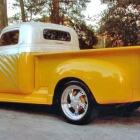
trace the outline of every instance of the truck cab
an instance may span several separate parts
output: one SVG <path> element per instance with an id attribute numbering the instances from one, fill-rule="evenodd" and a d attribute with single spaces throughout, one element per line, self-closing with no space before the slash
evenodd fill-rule
<path id="1" fill-rule="evenodd" d="M 78 37 L 76 33 L 72 28 L 60 25 L 52 24 L 48 23 L 34 22 L 30 22 L 28 23 L 21 23 L 14 25 L 9 26 L 5 28 L 2 31 L 0 37 L 0 47 L 5 46 L 5 47 L 18 44 L 16 45 L 18 45 L 20 49 L 20 46 L 25 45 L 24 48 L 32 49 L 32 51 L 35 51 L 36 49 L 35 48 L 39 46 L 40 50 L 39 49 L 36 50 L 41 52 L 48 50 L 46 51 L 49 52 L 65 51 L 74 50 L 79 50 L 79 46 Z"/>
<path id="2" fill-rule="evenodd" d="M 19 88 L 20 84 L 18 82 L 22 80 L 18 80 L 24 68 L 21 67 L 27 67 L 27 62 L 24 60 L 28 60 L 30 58 L 28 54 L 35 53 L 51 53 L 68 51 L 79 50 L 79 46 L 78 37 L 76 33 L 72 28 L 60 25 L 52 24 L 48 23 L 34 22 L 29 22 L 25 23 L 21 23 L 14 25 L 9 26 L 3 29 L 0 36 L 0 54 L 1 66 L 0 77 L 1 77 L 0 81 L 1 89 L 0 87 L 0 92 L 24 93 L 31 92 L 32 89 L 33 91 L 33 86 L 30 86 L 30 91 L 26 86 L 26 92 L 24 86 L 24 91 Z M 26 80 L 23 79 L 25 78 L 20 78 L 24 80 L 22 81 L 30 80 L 32 79 L 34 69 L 27 77 L 26 75 Z M 20 69 L 20 62 L 22 63 Z M 33 81 L 32 83 L 31 85 L 33 85 Z M 7 85 L 9 86 L 5 86 L 5 84 Z"/>

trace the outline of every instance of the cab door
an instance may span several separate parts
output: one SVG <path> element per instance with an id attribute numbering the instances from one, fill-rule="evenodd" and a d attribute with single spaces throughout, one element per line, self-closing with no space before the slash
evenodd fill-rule
<path id="1" fill-rule="evenodd" d="M 19 34 L 19 30 L 17 29 L 13 29 L 15 30 L 10 30 L 2 33 L 0 37 L 0 93 L 17 93 L 19 92 L 18 85 L 18 52 L 18 46 Z"/>

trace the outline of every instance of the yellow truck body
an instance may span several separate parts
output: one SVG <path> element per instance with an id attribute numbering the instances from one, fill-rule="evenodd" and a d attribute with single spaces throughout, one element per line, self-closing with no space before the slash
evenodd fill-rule
<path id="1" fill-rule="evenodd" d="M 81 51 L 68 52 L 58 53 L 24 53 L 12 55 L 1 55 L 1 62 L 2 62 L 0 74 L 0 101 L 13 102 L 33 103 L 42 104 L 52 104 L 53 100 L 54 92 L 57 85 L 61 80 L 66 80 L 70 78 L 77 79 L 81 80 L 88 86 L 97 102 L 97 103 L 101 104 L 120 103 L 140 101 L 140 80 L 139 76 L 140 72 L 140 67 L 139 63 L 140 59 L 139 52 L 140 54 L 140 47 L 128 47 L 126 48 L 108 49 Z"/>

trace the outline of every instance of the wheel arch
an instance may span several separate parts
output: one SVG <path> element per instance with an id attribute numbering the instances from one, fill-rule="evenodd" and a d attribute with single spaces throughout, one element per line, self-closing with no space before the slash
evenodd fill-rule
<path id="1" fill-rule="evenodd" d="M 72 81 L 79 82 L 81 83 L 79 84 L 82 84 L 87 90 L 91 95 L 93 102 L 96 106 L 97 102 L 95 99 L 94 95 L 91 91 L 87 84 L 85 82 L 78 78 L 72 77 L 67 77 L 65 78 L 64 78 L 59 81 L 58 82 L 55 87 L 54 92 L 53 100 L 53 104 L 57 104 L 59 98 L 58 97 L 61 93 L 62 87 L 67 83 Z"/>

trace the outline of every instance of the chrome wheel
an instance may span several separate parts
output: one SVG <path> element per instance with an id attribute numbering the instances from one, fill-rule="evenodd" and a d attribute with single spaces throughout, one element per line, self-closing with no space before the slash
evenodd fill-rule
<path id="1" fill-rule="evenodd" d="M 61 100 L 61 107 L 64 114 L 69 120 L 76 121 L 81 120 L 86 114 L 89 106 L 87 94 L 86 92 L 81 86 L 77 85 L 68 85 L 64 90 L 62 93 Z"/>

